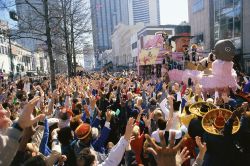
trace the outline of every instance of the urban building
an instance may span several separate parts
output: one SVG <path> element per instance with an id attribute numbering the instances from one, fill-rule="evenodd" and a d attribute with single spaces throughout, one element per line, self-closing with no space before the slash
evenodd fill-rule
<path id="1" fill-rule="evenodd" d="M 242 37 L 241 42 L 242 40 L 242 63 L 244 66 L 244 70 L 250 75 L 250 42 L 250 35 L 249 31 L 250 23 L 250 11 L 249 13 L 250 5 L 250 1 L 248 0 L 243 0 L 241 4 L 242 7 L 240 8 L 243 10 L 242 15 L 242 25 L 241 29 L 242 33 L 241 35 Z"/>
<path id="2" fill-rule="evenodd" d="M 108 50 L 105 50 L 101 55 L 101 65 L 102 67 L 111 62 L 113 63 L 114 62 L 114 58 L 113 54 L 112 49 Z"/>
<path id="3" fill-rule="evenodd" d="M 45 40 L 46 42 L 46 37 L 44 36 L 46 27 L 45 29 L 44 19 L 42 15 L 40 15 L 44 13 L 44 8 L 43 1 L 31 0 L 29 0 L 30 5 L 25 2 L 25 0 L 15 0 L 16 4 L 16 11 L 19 18 L 18 21 L 18 26 L 19 30 L 17 32 L 17 36 L 26 37 L 24 38 L 20 38 L 20 39 L 16 41 L 18 42 L 23 46 L 34 52 L 40 47 L 46 45 Z M 59 14 L 57 11 L 59 11 L 59 0 L 55 0 L 51 1 L 48 1 L 49 5 L 50 15 L 55 17 L 51 17 L 50 22 L 51 33 L 56 32 L 57 28 L 52 26 L 58 24 Z M 53 36 L 52 38 L 52 42 L 57 43 L 58 43 L 57 37 Z"/>
<path id="4" fill-rule="evenodd" d="M 41 49 L 39 49 L 34 53 L 33 60 L 33 69 L 34 69 L 39 73 L 49 73 L 49 62 L 48 57 L 46 52 Z"/>
<path id="5" fill-rule="evenodd" d="M 31 51 L 25 48 L 16 42 L 11 42 L 12 53 L 13 57 L 14 71 L 14 73 L 19 73 L 21 72 L 25 74 L 26 72 L 31 70 L 35 70 L 33 63 L 33 57 Z"/>
<path id="6" fill-rule="evenodd" d="M 112 61 L 114 65 L 119 66 L 124 66 L 135 67 L 136 63 L 135 59 L 132 56 L 132 50 L 131 39 L 135 33 L 136 34 L 139 31 L 144 27 L 144 24 L 142 23 L 138 23 L 135 25 L 128 25 L 120 24 L 116 27 L 114 32 L 111 37 L 112 43 L 112 49 L 113 59 Z"/>
<path id="7" fill-rule="evenodd" d="M 18 32 L 17 32 L 19 36 L 25 36 L 28 38 L 25 38 L 17 40 L 17 41 L 25 47 L 33 51 L 37 50 L 37 46 L 42 44 L 42 41 L 33 39 L 34 38 L 36 38 L 36 36 L 32 34 L 33 32 L 33 30 L 28 27 L 33 26 L 35 30 L 36 28 L 37 30 L 37 25 L 41 26 L 42 21 L 43 23 L 41 16 L 35 12 L 32 8 L 32 7 L 27 4 L 26 4 L 24 0 L 16 0 L 16 8 L 17 14 L 20 18 L 18 21 L 18 26 L 19 30 Z M 43 13 L 43 6 L 42 1 L 36 2 L 38 1 L 33 0 L 32 1 L 28 1 L 38 9 L 38 11 Z M 23 33 L 19 33 L 19 31 L 22 32 Z M 26 33 L 29 31 L 31 33 Z"/>
<path id="8" fill-rule="evenodd" d="M 7 22 L 0 20 L 0 70 L 5 73 L 9 73 L 11 70 L 10 60 L 9 47 L 9 42 L 7 34 L 7 32 L 9 29 Z"/>
<path id="9" fill-rule="evenodd" d="M 189 0 L 189 17 L 191 28 L 192 33 L 195 37 L 196 42 L 203 41 L 206 49 L 208 50 L 212 49 L 217 41 L 223 39 L 229 39 L 233 41 L 237 49 L 236 54 L 237 58 L 236 59 L 241 67 L 245 72 L 250 73 L 250 42 L 249 44 L 250 36 L 249 32 L 250 22 L 250 14 L 249 12 L 250 4 L 249 0 Z M 201 35 L 198 34 L 203 34 L 203 36 Z"/>
<path id="10" fill-rule="evenodd" d="M 199 44 L 203 46 L 204 52 L 210 52 L 213 47 L 214 43 L 214 28 L 213 24 L 214 24 L 213 20 L 214 16 L 213 9 L 213 0 L 188 0 L 189 16 L 189 22 L 191 26 L 191 35 L 195 37 L 190 42 Z"/>
<path id="11" fill-rule="evenodd" d="M 160 11 L 159 0 L 128 0 L 129 12 L 129 23 L 130 25 L 134 25 L 137 23 L 142 22 L 147 25 L 160 25 Z"/>
<path id="12" fill-rule="evenodd" d="M 83 50 L 84 60 L 84 64 L 83 66 L 85 70 L 91 70 L 95 68 L 95 61 L 94 50 L 92 49 L 92 45 L 91 48 L 87 49 L 85 49 Z"/>
<path id="13" fill-rule="evenodd" d="M 96 58 L 97 64 L 95 65 L 100 66 L 100 61 L 98 61 L 99 57 L 98 57 L 100 53 L 104 51 L 112 48 L 110 37 L 113 33 L 114 29 L 119 23 L 128 24 L 128 1 L 126 0 L 105 0 L 107 1 L 99 0 L 91 0 L 90 2 L 92 17 L 93 38 L 94 50 Z"/>

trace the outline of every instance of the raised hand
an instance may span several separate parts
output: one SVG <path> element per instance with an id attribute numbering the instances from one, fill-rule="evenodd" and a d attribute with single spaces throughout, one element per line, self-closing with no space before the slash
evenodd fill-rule
<path id="1" fill-rule="evenodd" d="M 111 121 L 112 115 L 111 110 L 107 110 L 106 115 L 106 121 L 109 122 Z"/>
<path id="2" fill-rule="evenodd" d="M 151 123 L 151 118 L 150 117 L 148 118 L 145 116 L 142 117 L 142 118 L 145 124 L 145 126 L 149 128 Z"/>
<path id="3" fill-rule="evenodd" d="M 11 112 L 9 112 L 3 108 L 1 104 L 0 105 L 0 129 L 4 129 L 8 128 L 11 124 L 12 123 L 10 119 L 9 120 L 10 113 Z"/>
<path id="4" fill-rule="evenodd" d="M 130 117 L 127 123 L 126 130 L 124 135 L 124 139 L 125 139 L 129 142 L 132 135 L 133 127 L 134 127 L 134 123 L 135 119 L 131 118 Z"/>
<path id="5" fill-rule="evenodd" d="M 207 150 L 206 143 L 202 143 L 201 141 L 201 137 L 196 136 L 195 139 L 197 145 L 200 151 L 200 153 L 205 154 L 205 153 Z"/>
<path id="6" fill-rule="evenodd" d="M 42 86 L 36 86 L 36 88 L 40 93 L 41 96 L 44 96 L 44 92 L 42 88 L 40 87 Z"/>
<path id="7" fill-rule="evenodd" d="M 181 152 L 180 155 L 180 159 L 181 159 L 180 163 L 181 165 L 186 161 L 189 159 L 190 159 L 189 152 L 187 149 L 187 147 L 184 147 Z"/>
<path id="8" fill-rule="evenodd" d="M 167 147 L 163 132 L 159 132 L 160 142 L 161 142 L 161 146 L 159 146 L 154 142 L 150 136 L 146 134 L 145 136 L 148 142 L 151 146 L 153 148 L 148 149 L 148 151 L 152 153 L 155 156 L 157 163 L 158 166 L 165 166 L 167 162 L 168 164 L 168 166 L 176 166 L 176 160 L 175 156 L 176 156 L 178 150 L 180 149 L 183 142 L 183 140 L 180 141 L 176 146 L 174 145 L 175 137 L 175 132 L 171 132 L 170 135 L 170 141 L 168 146 Z"/>
<path id="9" fill-rule="evenodd" d="M 30 102 L 25 105 L 23 110 L 18 120 L 18 123 L 21 128 L 24 129 L 31 126 L 35 123 L 44 119 L 45 117 L 45 115 L 43 114 L 41 114 L 35 117 L 32 114 L 33 110 L 37 103 L 40 99 L 40 97 L 36 96 L 38 97 L 34 97 Z"/>

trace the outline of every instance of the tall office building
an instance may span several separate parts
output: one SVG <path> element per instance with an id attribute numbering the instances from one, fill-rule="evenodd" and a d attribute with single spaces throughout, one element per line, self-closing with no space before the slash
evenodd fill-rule
<path id="1" fill-rule="evenodd" d="M 126 0 L 90 0 L 91 9 L 92 17 L 93 39 L 95 56 L 96 56 L 97 64 L 96 64 L 98 67 L 98 55 L 102 52 L 106 50 L 111 49 L 112 46 L 110 38 L 112 34 L 114 29 L 119 23 L 128 24 L 128 1 Z"/>
<path id="2" fill-rule="evenodd" d="M 132 25 L 133 25 L 139 22 L 142 22 L 149 25 L 160 25 L 160 13 L 159 0 L 128 0 L 129 10 L 129 24 Z"/>
<path id="3" fill-rule="evenodd" d="M 229 39 L 233 41 L 236 47 L 236 54 L 239 64 L 245 72 L 250 73 L 250 35 L 249 31 L 250 23 L 250 14 L 249 10 L 250 6 L 250 0 L 189 0 L 189 17 L 192 33 L 195 37 L 194 43 L 195 42 L 203 41 L 207 47 L 207 48 L 212 49 L 217 41 L 224 39 Z"/>
<path id="4" fill-rule="evenodd" d="M 45 47 L 46 43 L 40 40 L 35 40 L 37 39 L 41 39 L 45 41 L 47 40 L 43 34 L 45 33 L 45 28 L 44 19 L 42 15 L 44 11 L 43 1 L 31 0 L 29 0 L 30 5 L 25 2 L 25 0 L 15 0 L 16 4 L 16 8 L 17 14 L 19 18 L 18 23 L 18 29 L 19 27 L 18 35 L 22 36 L 27 38 L 21 38 L 18 42 L 33 52 L 37 50 L 40 47 Z M 49 1 L 49 5 L 50 15 L 55 15 L 54 19 L 50 19 L 50 27 L 53 32 L 53 25 L 57 25 L 58 21 L 58 13 L 56 12 L 58 9 L 59 4 L 59 0 L 52 0 L 54 1 Z M 33 9 L 33 7 L 35 8 L 37 9 Z M 56 39 L 52 39 L 53 41 Z M 57 40 L 57 44 L 59 43 Z"/>
<path id="5" fill-rule="evenodd" d="M 213 33 L 214 35 L 214 29 L 213 24 L 214 24 L 213 20 L 214 16 L 213 9 L 213 0 L 188 0 L 189 14 L 189 22 L 191 26 L 191 33 L 194 37 L 192 40 L 193 43 L 197 43 L 202 44 L 205 52 L 210 52 L 213 47 L 214 43 L 214 38 Z"/>

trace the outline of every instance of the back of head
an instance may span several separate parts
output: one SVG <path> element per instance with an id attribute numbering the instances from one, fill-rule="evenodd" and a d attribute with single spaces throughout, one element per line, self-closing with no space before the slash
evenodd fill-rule
<path id="1" fill-rule="evenodd" d="M 154 111 L 154 119 L 158 120 L 159 118 L 163 116 L 161 110 L 157 109 L 155 110 Z"/>
<path id="2" fill-rule="evenodd" d="M 157 122 L 158 124 L 159 129 L 161 130 L 165 130 L 166 128 L 166 122 L 162 117 L 160 118 L 159 118 Z"/>
<path id="3" fill-rule="evenodd" d="M 91 149 L 89 148 L 84 148 L 79 154 L 77 157 L 77 165 L 89 166 L 93 164 L 95 160 L 95 155 L 91 153 Z"/>
<path id="4" fill-rule="evenodd" d="M 58 131 L 58 138 L 59 142 L 63 145 L 66 145 L 70 143 L 70 140 L 74 139 L 73 138 L 73 136 L 72 131 L 70 127 L 66 127 L 61 129 Z"/>

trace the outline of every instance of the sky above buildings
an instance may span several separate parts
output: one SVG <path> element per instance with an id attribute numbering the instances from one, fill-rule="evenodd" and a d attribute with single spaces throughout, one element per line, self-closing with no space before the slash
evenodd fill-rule
<path id="1" fill-rule="evenodd" d="M 188 23 L 188 0 L 160 0 L 160 5 L 161 23 L 162 25 L 169 24 L 179 24 L 183 21 L 187 21 Z"/>
<path id="2" fill-rule="evenodd" d="M 8 22 L 8 23 L 10 27 L 15 29 L 17 25 L 18 24 L 14 21 L 10 19 L 9 15 L 9 11 L 11 10 L 15 10 L 15 5 L 14 7 L 15 1 L 13 0 L 0 0 L 0 19 Z"/>
<path id="3" fill-rule="evenodd" d="M 161 23 L 162 25 L 167 24 L 179 24 L 183 21 L 188 21 L 188 0 L 160 0 L 160 5 Z M 1 19 L 5 20 L 10 21 L 9 24 L 12 27 L 17 26 L 15 25 L 17 24 L 9 19 L 9 15 L 7 10 L 0 9 L 0 11 Z M 10 4 L 13 0 L 8 0 L 7 2 Z M 2 1 L 6 2 L 6 0 L 0 0 L 0 2 Z"/>

